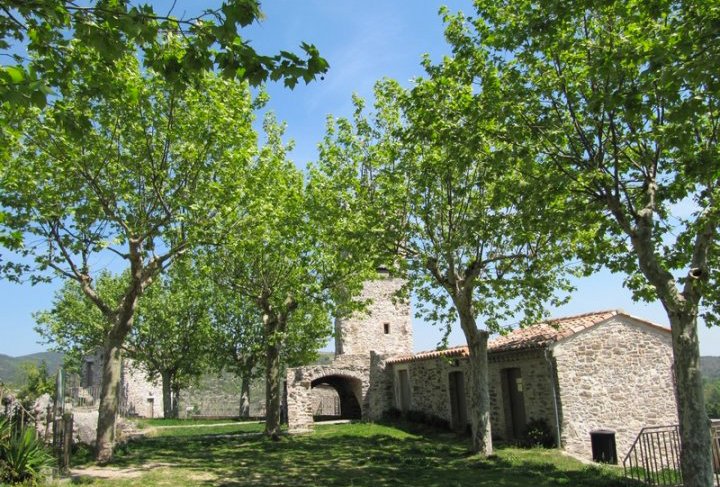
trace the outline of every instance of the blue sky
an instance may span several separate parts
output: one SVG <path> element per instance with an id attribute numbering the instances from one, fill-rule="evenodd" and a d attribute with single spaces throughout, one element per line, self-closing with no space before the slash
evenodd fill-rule
<path id="1" fill-rule="evenodd" d="M 355 93 L 369 99 L 375 80 L 390 76 L 408 87 L 413 78 L 422 75 L 420 60 L 423 53 L 429 53 L 436 61 L 449 52 L 443 37 L 443 26 L 437 10 L 445 3 L 452 10 L 471 11 L 471 1 L 401 0 L 302 0 L 269 0 L 263 3 L 266 20 L 243 33 L 260 52 L 273 53 L 281 49 L 297 52 L 302 41 L 314 43 L 329 62 L 331 67 L 324 80 L 297 86 L 292 92 L 275 83 L 268 87 L 271 100 L 268 108 L 274 111 L 279 119 L 288 122 L 287 137 L 295 140 L 296 147 L 291 156 L 300 167 L 317 158 L 316 146 L 323 137 L 327 115 L 350 116 L 352 112 L 351 95 Z M 0 280 L 0 353 L 17 356 L 44 350 L 33 330 L 32 312 L 48 308 L 58 284 L 21 286 Z M 558 309 L 551 309 L 552 316 L 562 316 L 593 311 L 619 308 L 639 317 L 667 326 L 667 316 L 659 304 L 633 303 L 628 290 L 622 287 L 623 276 L 611 274 L 607 271 L 576 281 L 577 290 L 568 304 Z M 441 331 L 429 324 L 415 321 L 415 350 L 433 349 L 441 336 Z M 708 329 L 701 323 L 701 354 L 706 355 L 720 355 L 720 328 Z M 186 7 L 188 16 L 196 14 L 200 2 L 177 2 L 174 14 L 181 17 Z M 449 338 L 452 345 L 465 343 L 461 330 L 455 329 Z M 173 2 L 155 2 L 159 11 L 166 11 Z"/>

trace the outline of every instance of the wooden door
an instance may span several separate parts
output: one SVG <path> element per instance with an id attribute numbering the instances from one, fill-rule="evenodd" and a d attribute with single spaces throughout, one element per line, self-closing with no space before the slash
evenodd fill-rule
<path id="1" fill-rule="evenodd" d="M 526 417 L 524 399 L 524 386 L 520 367 L 503 369 L 506 394 L 508 402 L 505 408 L 507 432 L 511 438 L 519 438 L 523 435 L 526 425 Z"/>
<path id="2" fill-rule="evenodd" d="M 467 412 L 464 375 L 463 371 L 454 371 L 449 373 L 449 388 L 451 411 L 451 427 L 457 432 L 464 432 L 467 426 Z"/>

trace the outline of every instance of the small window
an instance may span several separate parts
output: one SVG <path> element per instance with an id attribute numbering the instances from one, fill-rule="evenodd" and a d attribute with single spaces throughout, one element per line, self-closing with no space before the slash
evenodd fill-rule
<path id="1" fill-rule="evenodd" d="M 390 332 L 390 323 L 387 323 L 387 322 L 383 324 L 384 334 L 389 334 Z"/>

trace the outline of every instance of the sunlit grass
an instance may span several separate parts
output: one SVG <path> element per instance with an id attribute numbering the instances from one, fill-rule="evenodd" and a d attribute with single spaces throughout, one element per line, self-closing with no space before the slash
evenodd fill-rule
<path id="1" fill-rule="evenodd" d="M 587 466 L 554 450 L 506 448 L 499 448 L 496 455 L 488 460 L 469 454 L 467 440 L 423 430 L 401 428 L 383 425 L 358 423 L 350 424 L 318 426 L 312 434 L 285 436 L 277 443 L 261 435 L 225 437 L 159 437 L 139 439 L 119 448 L 111 466 L 126 472 L 134 469 L 136 477 L 110 480 L 80 479 L 75 481 L 92 485 L 142 486 L 169 485 L 207 486 L 214 485 L 239 486 L 259 485 L 276 486 L 312 486 L 319 485 L 348 486 L 379 486 L 402 485 L 427 486 L 540 486 L 610 487 L 627 485 L 618 468 Z"/>
<path id="2" fill-rule="evenodd" d="M 246 422 L 241 420 L 233 418 L 227 419 L 208 419 L 200 418 L 196 419 L 148 418 L 138 418 L 132 420 L 139 428 L 171 426 L 187 426 L 202 425 L 223 424 L 237 422 Z"/>

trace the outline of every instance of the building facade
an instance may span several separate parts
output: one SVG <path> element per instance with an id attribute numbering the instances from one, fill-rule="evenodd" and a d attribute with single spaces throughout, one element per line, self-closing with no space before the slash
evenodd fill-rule
<path id="1" fill-rule="evenodd" d="M 618 458 L 622 458 L 643 427 L 677 423 L 672 367 L 672 351 L 670 330 L 620 311 L 611 310 L 557 319 L 516 330 L 490 341 L 488 347 L 488 374 L 493 438 L 512 441 L 522 438 L 529 423 L 542 422 L 549 426 L 556 441 L 565 451 L 579 457 L 592 458 L 591 434 L 598 431 L 613 432 L 616 441 Z M 313 391 L 317 386 L 327 399 L 329 387 L 336 390 L 340 418 L 374 420 L 393 409 L 439 419 L 458 431 L 468 430 L 469 385 L 468 347 L 457 347 L 439 351 L 412 353 L 412 334 L 409 303 L 398 302 L 393 296 L 403 282 L 384 274 L 366 285 L 361 298 L 373 300 L 367 312 L 336 323 L 336 358 L 330 365 L 290 368 L 287 374 L 287 399 L 289 428 L 292 433 L 311 430 L 318 402 Z"/>

